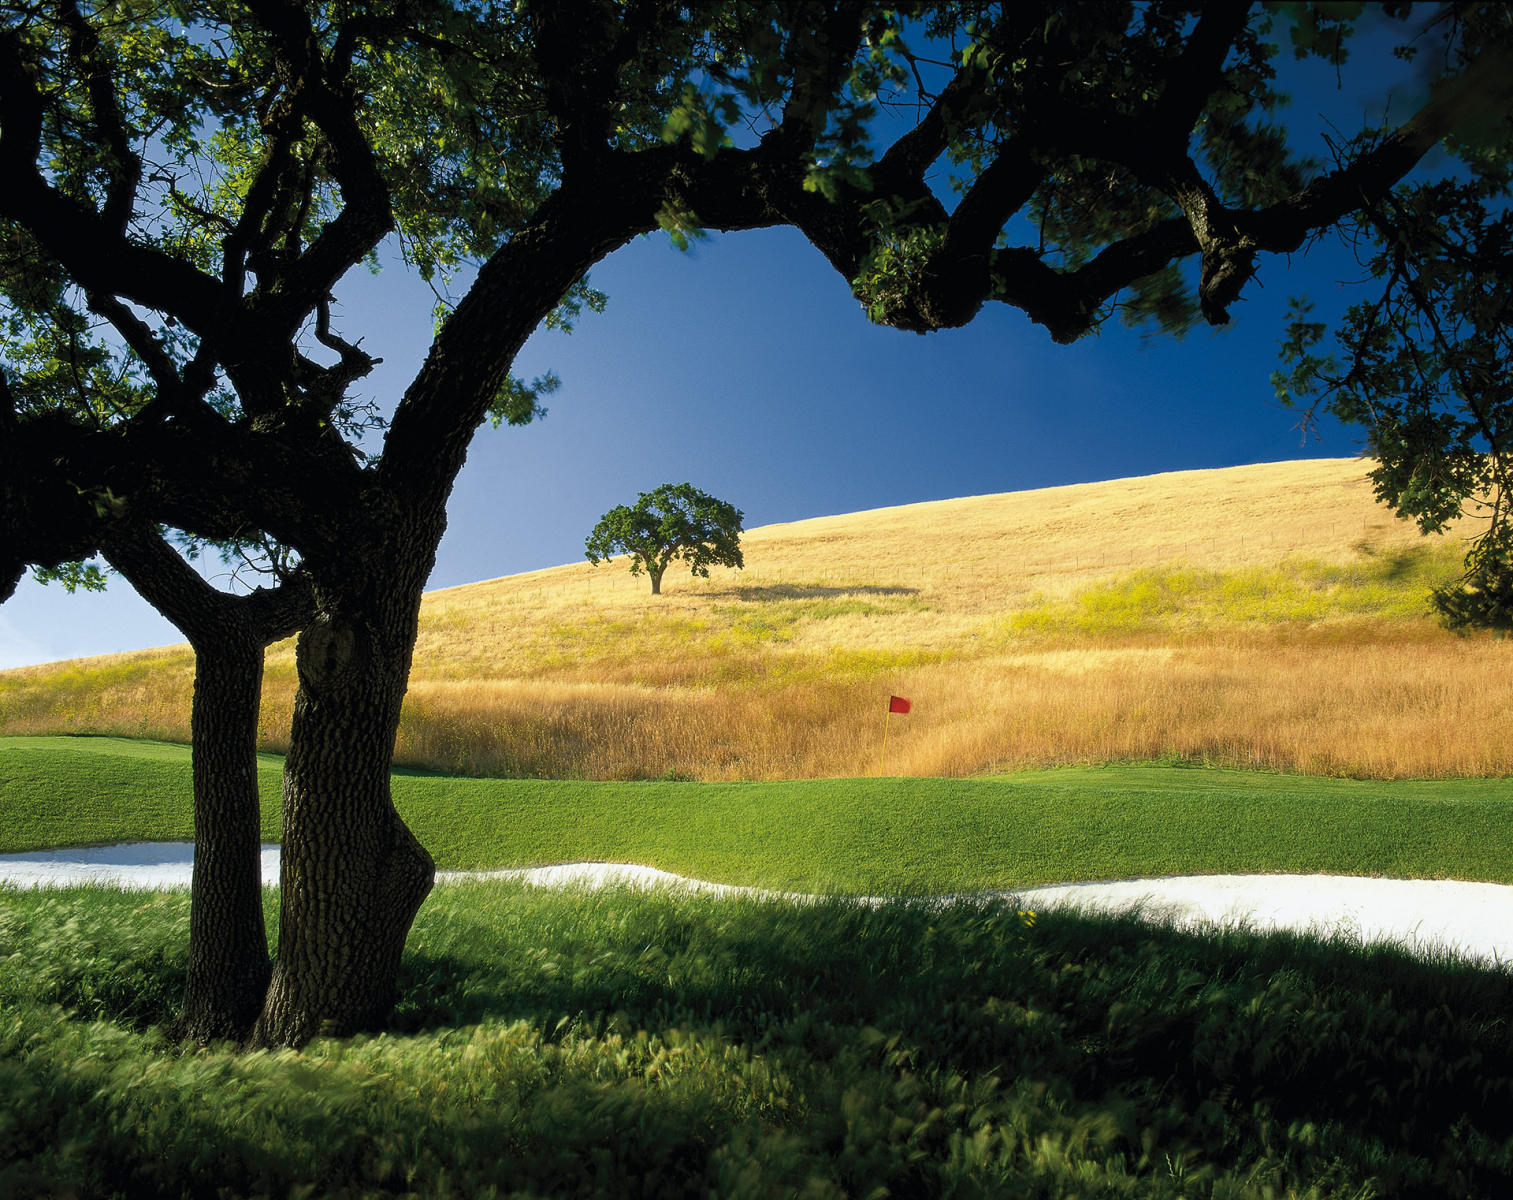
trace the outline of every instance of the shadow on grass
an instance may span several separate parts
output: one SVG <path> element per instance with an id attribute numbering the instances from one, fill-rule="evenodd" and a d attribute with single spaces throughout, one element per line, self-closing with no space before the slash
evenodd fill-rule
<path id="1" fill-rule="evenodd" d="M 1439 558 L 1431 547 L 1420 545 L 1384 548 L 1370 539 L 1361 539 L 1353 548 L 1374 565 L 1376 576 L 1385 583 L 1400 583 L 1419 575 L 1436 563 Z"/>
<path id="2" fill-rule="evenodd" d="M 1231 928 L 1203 936 L 1130 916 L 1030 915 L 998 902 L 793 905 L 642 892 L 555 892 L 496 882 L 439 889 L 414 924 L 392 1037 L 315 1045 L 296 1057 L 184 1058 L 180 1091 L 198 1079 L 225 1091 L 226 1131 L 246 1130 L 249 1096 L 272 1113 L 277 1149 L 257 1143 L 226 1171 L 280 1172 L 294 1159 L 318 1191 L 374 1185 L 372 1130 L 394 1124 L 396 1143 L 449 1147 L 415 1169 L 493 1181 L 501 1152 L 531 1178 L 575 1180 L 539 1194 L 724 1194 L 722 1169 L 787 1171 L 769 1194 L 798 1194 L 811 1177 L 833 1181 L 832 1194 L 944 1194 L 960 1183 L 967 1194 L 1023 1194 L 1012 1181 L 1065 1170 L 1067 1195 L 1085 1167 L 1144 1177 L 1148 1195 L 1185 1195 L 1169 1172 L 1184 1163 L 1302 1195 L 1508 1195 L 1513 1127 L 1513 973 L 1302 935 Z M 164 1123 L 155 1082 L 179 1066 L 113 1068 L 109 1056 L 130 1053 L 156 1063 L 162 1052 L 83 1031 L 79 1016 L 138 1027 L 155 1012 L 166 1025 L 181 978 L 188 898 L 97 893 L 0 894 L 0 930 L 20 956 L 0 984 L 42 1032 L 12 1041 L 31 1081 L 66 1115 L 89 1089 L 114 1088 L 108 1113 L 136 1103 L 168 1140 L 189 1110 Z M 99 1130 L 53 1135 L 39 1122 L 29 1160 L 46 1173 L 68 1146 L 101 1146 Z M 230 1134 L 209 1121 L 200 1142 L 168 1141 L 185 1172 L 167 1181 L 172 1193 Z M 136 1187 L 164 1156 L 137 1152 L 137 1132 L 119 1138 L 119 1178 Z M 1003 1129 L 1004 1155 L 966 1162 L 963 1153 Z M 85 1050 L 101 1078 L 71 1080 Z M 72 1008 L 65 1030 L 37 1006 Z M 285 1188 L 250 1172 L 247 1191 Z"/>
<path id="3" fill-rule="evenodd" d="M 520 900 L 544 936 L 530 946 L 418 945 L 407 961 L 401 1026 L 411 1032 L 498 1021 L 595 1037 L 680 1028 L 760 1052 L 776 1046 L 798 1047 L 817 1063 L 861 1058 L 955 1079 L 1038 1080 L 1049 1096 L 1096 1122 L 1175 1122 L 1209 1154 L 1233 1139 L 1233 1125 L 1261 1114 L 1281 1130 L 1336 1130 L 1338 1138 L 1387 1139 L 1400 1150 L 1434 1160 L 1451 1131 L 1472 1129 L 1500 1144 L 1513 1135 L 1513 974 L 1449 958 L 1421 959 L 1401 948 L 1234 927 L 1204 936 L 1130 916 L 1048 913 L 1033 919 L 995 903 L 869 906 L 843 901 L 794 906 L 599 894 Z M 1475 1165 L 1473 1195 L 1503 1176 Z"/>
<path id="4" fill-rule="evenodd" d="M 840 896 L 801 906 L 750 898 L 702 899 L 654 891 L 619 890 L 539 892 L 524 885 L 451 884 L 448 896 L 430 902 L 439 925 L 418 921 L 405 956 L 402 1010 L 405 1027 L 415 1031 L 491 1019 L 547 1021 L 565 1013 L 600 1009 L 648 1014 L 675 1004 L 737 1027 L 746 1012 L 792 1013 L 817 1006 L 843 1019 L 867 1019 L 900 1002 L 1007 993 L 1051 959 L 1107 976 L 1176 969 L 1210 981 L 1267 981 L 1282 972 L 1314 991 L 1367 989 L 1416 996 L 1454 992 L 1474 1007 L 1513 1011 L 1513 974 L 1446 955 L 1421 956 L 1393 944 L 1361 945 L 1350 937 L 1278 931 L 1259 932 L 1239 924 L 1199 933 L 1143 916 L 1050 912 L 1027 917 L 996 899 L 874 904 Z M 521 910 L 512 924 L 541 931 L 540 940 L 498 939 L 497 899 L 471 919 L 465 895 L 475 886 L 483 893 L 501 887 L 519 890 L 510 902 Z"/>
<path id="5" fill-rule="evenodd" d="M 403 765 L 396 763 L 390 766 L 390 775 L 411 778 L 439 778 L 443 779 L 456 777 L 456 773 L 415 765 Z"/>

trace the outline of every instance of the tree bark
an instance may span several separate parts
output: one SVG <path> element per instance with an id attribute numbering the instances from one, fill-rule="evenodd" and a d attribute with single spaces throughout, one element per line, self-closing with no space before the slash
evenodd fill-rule
<path id="1" fill-rule="evenodd" d="M 256 756 L 265 645 L 293 633 L 312 613 L 308 581 L 298 577 L 277 588 L 241 597 L 220 592 L 204 581 L 150 524 L 125 522 L 111 528 L 101 544 L 108 561 L 151 603 L 187 636 L 195 651 L 195 680 L 191 724 L 195 852 L 192 879 L 189 959 L 182 1012 L 175 1034 L 201 1042 L 244 1039 L 261 1010 L 271 970 L 263 911 L 260 856 L 261 828 Z"/>
<path id="2" fill-rule="evenodd" d="M 257 725 L 265 649 L 258 639 L 229 633 L 196 644 L 195 684 L 191 727 L 194 792 L 195 848 L 191 897 L 190 950 L 183 1011 L 176 1033 L 201 1043 L 244 1038 L 260 1012 L 269 981 L 270 967 L 262 900 L 260 850 L 260 811 L 256 763 Z"/>
<path id="3" fill-rule="evenodd" d="M 395 1003 L 400 960 L 409 929 L 434 880 L 434 861 L 393 809 L 390 789 L 390 762 L 407 675 L 419 598 L 419 585 L 403 612 L 394 612 L 389 602 L 322 614 L 301 636 L 297 656 L 299 683 L 284 779 L 279 945 L 267 996 L 250 1041 L 259 1046 L 300 1046 L 319 1035 L 342 1036 L 383 1027 Z"/>
<path id="4" fill-rule="evenodd" d="M 297 657 L 299 682 L 284 780 L 279 944 L 264 1008 L 250 1036 L 253 1045 L 299 1046 L 319 1035 L 341 1036 L 384 1026 L 393 1008 L 403 947 L 415 915 L 434 883 L 434 861 L 393 809 L 389 770 L 417 631 L 421 596 L 446 524 L 446 502 L 473 435 L 526 338 L 592 264 L 636 234 L 655 228 L 663 174 L 653 170 L 622 185 L 640 197 L 629 213 L 602 204 L 607 182 L 591 176 L 546 200 L 532 228 L 511 238 L 480 271 L 478 280 L 450 317 L 396 410 L 379 464 L 341 518 L 322 516 L 335 535 L 301 549 L 316 584 L 318 616 L 301 635 Z"/>

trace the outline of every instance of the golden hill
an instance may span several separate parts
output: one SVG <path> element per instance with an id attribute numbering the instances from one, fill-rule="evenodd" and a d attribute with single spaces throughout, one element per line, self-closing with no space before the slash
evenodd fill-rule
<path id="1" fill-rule="evenodd" d="M 1361 460 L 1313 460 L 1140 478 L 896 507 L 751 529 L 742 539 L 748 569 L 697 580 L 669 571 L 661 598 L 621 566 L 568 565 L 428 594 L 397 753 L 399 761 L 483 774 L 614 777 L 768 778 L 830 775 L 971 773 L 1034 764 L 1158 758 L 1377 776 L 1509 774 L 1513 765 L 1513 649 L 1500 638 L 1456 638 L 1437 627 L 1426 605 L 1430 586 L 1453 578 L 1473 524 L 1431 540 L 1375 503 Z M 187 647 L 0 672 L 0 733 L 95 730 L 185 739 L 191 664 Z M 263 729 L 268 748 L 284 744 L 293 687 L 292 649 L 270 652 Z M 886 765 L 878 761 L 887 695 L 909 695 L 915 710 L 892 720 Z"/>

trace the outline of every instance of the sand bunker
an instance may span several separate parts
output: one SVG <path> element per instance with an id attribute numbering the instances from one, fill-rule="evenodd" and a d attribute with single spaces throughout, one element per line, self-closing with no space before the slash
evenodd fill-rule
<path id="1" fill-rule="evenodd" d="M 1475 882 L 1411 880 L 1320 875 L 1214 875 L 1075 883 L 1020 889 L 1013 893 L 1021 905 L 1039 911 L 1066 904 L 1097 911 L 1123 911 L 1132 908 L 1191 927 L 1242 923 L 1257 930 L 1286 929 L 1344 935 L 1366 942 L 1391 941 L 1422 952 L 1446 951 L 1493 964 L 1513 963 L 1513 886 Z M 191 843 L 132 843 L 106 847 L 44 851 L 0 857 L 0 882 L 20 887 L 58 887 L 87 882 L 136 889 L 188 888 L 192 871 Z M 438 872 L 439 883 L 479 878 L 518 879 L 535 886 L 668 888 L 717 895 L 779 895 L 798 901 L 808 897 L 712 883 L 631 864 L 577 863 L 483 872 Z M 279 846 L 266 843 L 262 848 L 263 880 L 270 886 L 278 881 Z"/>

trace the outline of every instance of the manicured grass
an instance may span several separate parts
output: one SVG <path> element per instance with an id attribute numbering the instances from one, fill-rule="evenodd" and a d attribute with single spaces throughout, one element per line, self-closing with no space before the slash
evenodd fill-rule
<path id="1" fill-rule="evenodd" d="M 422 909 L 409 941 L 396 1029 L 380 1037 L 316 1042 L 299 1054 L 185 1050 L 163 1037 L 184 977 L 188 896 L 0 891 L 0 1195 L 174 1195 L 760 1197 L 1085 1197 L 1332 1198 L 1505 1196 L 1513 1189 L 1513 974 L 1287 935 L 1259 936 L 1235 929 L 1206 939 L 1134 921 L 1047 913 L 1036 920 L 993 904 L 792 905 L 633 893 L 555 893 L 495 882 L 440 888 Z"/>
<path id="2" fill-rule="evenodd" d="M 1203 937 L 1133 918 L 1028 913 L 994 901 L 792 904 L 625 891 L 555 892 L 494 881 L 439 887 L 422 908 L 407 943 L 394 1026 L 388 1033 L 273 1054 L 191 1049 L 168 1041 L 187 967 L 188 895 L 0 889 L 0 1195 L 272 1195 L 840 1197 L 846 1196 L 1317 1197 L 1493 1196 L 1513 1192 L 1513 973 L 1381 947 L 1231 927 Z M 839 891 L 937 891 L 1078 877 L 1269 869 L 1510 880 L 1509 790 L 1502 780 L 1394 784 L 1130 765 L 973 780 L 844 780 L 778 784 L 628 784 L 479 780 L 396 774 L 396 801 L 444 867 L 619 857 L 713 879 Z M 90 739 L 0 739 L 0 846 L 14 850 L 44 828 L 54 844 L 188 836 L 189 772 L 185 746 Z M 279 761 L 260 759 L 266 835 L 276 820 Z M 266 892 L 270 939 L 277 936 L 277 892 Z"/>
<path id="3" fill-rule="evenodd" d="M 394 777 L 395 804 L 443 869 L 474 869 L 586 860 L 631 861 L 720 882 L 851 893 L 914 893 L 980 889 L 1076 880 L 1204 873 L 1309 872 L 1513 882 L 1513 792 L 1506 780 L 1360 781 L 1235 771 L 1137 765 L 1033 772 L 983 779 L 857 779 L 746 783 L 639 783 L 467 779 L 410 773 Z M 186 747 L 98 738 L 0 739 L 0 852 L 117 841 L 186 839 L 191 835 L 188 751 Z M 278 838 L 278 759 L 264 755 L 260 763 L 265 838 Z"/>
<path id="4" fill-rule="evenodd" d="M 192 787 L 189 747 L 177 744 L 109 737 L 0 737 L 0 852 L 15 852 L 56 847 L 97 845 L 128 841 L 188 840 L 193 838 Z M 280 756 L 258 755 L 263 838 L 276 841 L 280 835 Z"/>

